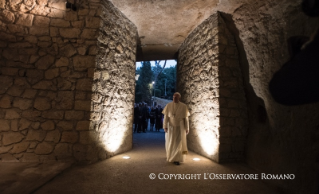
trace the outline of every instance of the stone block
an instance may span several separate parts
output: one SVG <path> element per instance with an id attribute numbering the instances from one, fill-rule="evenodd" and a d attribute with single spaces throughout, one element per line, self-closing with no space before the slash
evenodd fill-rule
<path id="1" fill-rule="evenodd" d="M 90 121 L 80 121 L 77 123 L 76 130 L 82 131 L 87 130 L 88 131 L 90 127 Z"/>
<path id="2" fill-rule="evenodd" d="M 54 85 L 53 85 L 52 81 L 48 81 L 45 80 L 41 81 L 31 87 L 35 89 L 46 90 L 57 90 L 56 86 Z"/>
<path id="3" fill-rule="evenodd" d="M 34 26 L 29 28 L 29 33 L 30 35 L 41 36 L 50 35 L 50 31 L 48 27 L 42 27 Z"/>
<path id="4" fill-rule="evenodd" d="M 78 11 L 78 15 L 81 16 L 85 16 L 89 14 L 89 9 L 81 9 Z"/>
<path id="5" fill-rule="evenodd" d="M 93 144 L 96 140 L 96 133 L 93 131 L 81 131 L 80 134 L 80 138 L 79 142 L 82 144 Z"/>
<path id="6" fill-rule="evenodd" d="M 49 154 L 53 151 L 54 147 L 52 144 L 45 142 L 41 143 L 39 143 L 36 148 L 34 152 L 35 153 L 41 155 L 45 154 Z"/>
<path id="7" fill-rule="evenodd" d="M 43 26 L 49 27 L 50 23 L 50 18 L 42 16 L 35 16 L 34 19 L 33 24 L 34 26 L 38 26 L 45 27 Z"/>
<path id="8" fill-rule="evenodd" d="M 4 95 L 0 100 L 0 108 L 10 108 L 11 106 L 11 105 L 13 98 L 8 95 Z"/>
<path id="9" fill-rule="evenodd" d="M 18 143 L 14 145 L 13 146 L 13 147 L 10 151 L 10 153 L 15 154 L 22 153 L 20 152 L 25 152 L 28 148 L 30 144 L 29 142 L 20 142 L 22 143 Z"/>
<path id="10" fill-rule="evenodd" d="M 31 121 L 28 120 L 24 118 L 22 118 L 19 123 L 19 128 L 17 128 L 21 131 L 22 130 L 28 129 L 31 124 Z"/>
<path id="11" fill-rule="evenodd" d="M 81 32 L 81 30 L 76 28 L 61 28 L 59 29 L 60 35 L 64 38 L 78 38 Z"/>
<path id="12" fill-rule="evenodd" d="M 96 39 L 98 35 L 98 30 L 94 29 L 84 29 L 81 35 L 81 38 L 86 39 Z"/>
<path id="13" fill-rule="evenodd" d="M 3 135 L 2 139 L 2 143 L 4 146 L 20 142 L 21 142 L 23 138 L 24 139 L 25 136 L 22 134 L 18 132 L 6 132 L 2 133 Z"/>
<path id="14" fill-rule="evenodd" d="M 60 143 L 56 145 L 54 151 L 55 155 L 60 156 L 72 156 L 72 150 L 71 146 L 67 143 Z"/>
<path id="15" fill-rule="evenodd" d="M 70 57 L 76 54 L 77 52 L 77 51 L 71 44 L 67 44 L 67 45 L 59 49 L 61 50 L 59 52 L 61 56 Z"/>
<path id="16" fill-rule="evenodd" d="M 37 90 L 31 89 L 26 89 L 23 94 L 22 97 L 25 98 L 31 99 L 35 98 L 36 94 L 37 94 Z"/>
<path id="17" fill-rule="evenodd" d="M 61 57 L 60 59 L 56 61 L 55 66 L 58 67 L 65 67 L 69 66 L 69 59 L 66 57 Z"/>
<path id="18" fill-rule="evenodd" d="M 7 110 L 6 109 L 5 118 L 6 119 L 15 119 L 20 118 L 20 114 L 15 110 L 11 109 Z"/>
<path id="19" fill-rule="evenodd" d="M 78 16 L 77 12 L 76 12 L 68 11 L 70 12 L 66 12 L 64 18 L 65 20 L 70 21 L 77 21 L 78 20 Z"/>
<path id="20" fill-rule="evenodd" d="M 57 127 L 61 128 L 63 130 L 73 130 L 74 128 L 73 122 L 69 121 L 60 121 L 57 125 Z"/>
<path id="21" fill-rule="evenodd" d="M 3 40 L 12 42 L 16 42 L 16 36 L 4 33 L 5 32 L 0 32 L 0 40 Z"/>
<path id="22" fill-rule="evenodd" d="M 26 31 L 25 27 L 23 26 L 11 24 L 7 25 L 9 32 L 13 33 L 17 33 L 24 34 Z"/>
<path id="23" fill-rule="evenodd" d="M 55 130 L 53 131 L 49 131 L 46 136 L 45 141 L 57 143 L 60 141 L 61 134 L 59 130 Z"/>
<path id="24" fill-rule="evenodd" d="M 79 79 L 76 84 L 76 90 L 85 91 L 90 91 L 92 90 L 92 86 L 93 82 L 92 79 Z"/>
<path id="25" fill-rule="evenodd" d="M 73 111 L 66 111 L 65 114 L 65 119 L 68 120 L 80 120 L 84 118 L 84 111 L 75 111 L 71 110 Z"/>
<path id="26" fill-rule="evenodd" d="M 64 111 L 59 111 L 55 110 L 57 111 L 46 111 L 42 113 L 42 117 L 45 118 L 50 119 L 59 120 L 63 119 L 64 115 Z"/>
<path id="27" fill-rule="evenodd" d="M 39 142 L 43 141 L 46 135 L 46 132 L 41 130 L 28 130 L 28 134 L 27 135 L 26 140 L 31 141 L 41 141 Z"/>
<path id="28" fill-rule="evenodd" d="M 3 67 L 1 69 L 2 75 L 13 76 L 18 75 L 18 73 L 19 69 L 17 68 Z"/>
<path id="29" fill-rule="evenodd" d="M 60 91 L 59 93 L 58 91 L 58 96 L 56 100 L 57 101 L 56 108 L 59 109 L 73 109 L 74 101 L 74 92 L 70 91 Z"/>
<path id="30" fill-rule="evenodd" d="M 98 17 L 89 17 L 89 16 L 85 18 L 85 24 L 87 25 L 84 25 L 88 28 L 95 28 L 95 29 L 99 28 L 101 23 L 101 19 Z"/>
<path id="31" fill-rule="evenodd" d="M 35 129 L 39 129 L 40 125 L 40 122 L 33 122 L 31 125 L 32 128 Z"/>
<path id="32" fill-rule="evenodd" d="M 8 76 L 1 76 L 0 74 L 0 86 L 1 84 L 0 90 L 0 94 L 4 94 L 7 90 L 7 89 L 13 85 L 13 78 Z"/>
<path id="33" fill-rule="evenodd" d="M 3 131 L 9 131 L 11 127 L 10 126 L 10 121 L 8 120 L 0 119 L 0 132 Z"/>
<path id="34" fill-rule="evenodd" d="M 51 9 L 50 14 L 49 12 L 48 17 L 53 18 L 63 18 L 65 14 L 65 11 L 63 10 L 55 9 Z"/>
<path id="35" fill-rule="evenodd" d="M 8 154 L 4 154 L 0 155 L 1 161 L 4 162 L 19 162 L 19 160 L 11 154 L 7 153 Z"/>
<path id="36" fill-rule="evenodd" d="M 54 130 L 55 129 L 55 125 L 53 121 L 49 120 L 47 121 L 45 121 L 45 122 L 41 124 L 41 128 L 44 130 Z"/>
<path id="37" fill-rule="evenodd" d="M 12 96 L 21 96 L 21 95 L 23 92 L 25 88 L 15 85 L 12 86 L 8 89 L 7 94 L 11 95 Z"/>
<path id="38" fill-rule="evenodd" d="M 55 59 L 55 57 L 51 55 L 46 55 L 42 57 L 35 63 L 35 66 L 39 69 L 44 69 L 42 70 L 48 69 L 53 63 L 54 65 Z"/>
<path id="39" fill-rule="evenodd" d="M 2 154 L 6 153 L 11 150 L 13 146 L 12 145 L 10 146 L 1 146 L 0 149 L 0 154 Z"/>
<path id="40" fill-rule="evenodd" d="M 24 110 L 28 109 L 32 107 L 32 100 L 21 98 L 16 98 L 13 102 L 13 107 L 16 107 L 20 109 L 20 110 Z"/>
<path id="41" fill-rule="evenodd" d="M 81 55 L 86 55 L 87 49 L 87 47 L 86 46 L 82 46 L 82 47 L 77 48 L 78 53 Z"/>
<path id="42" fill-rule="evenodd" d="M 51 109 L 51 102 L 49 98 L 44 98 L 38 97 L 37 99 L 36 97 L 34 104 L 34 108 L 36 108 L 36 109 L 41 111 Z"/>
<path id="43" fill-rule="evenodd" d="M 56 19 L 52 18 L 50 24 L 51 26 L 60 27 L 70 27 L 70 22 L 63 19 Z"/>
<path id="44" fill-rule="evenodd" d="M 76 143 L 78 140 L 78 132 L 67 131 L 63 131 L 65 132 L 62 132 L 61 141 L 59 142 L 72 143 Z"/>
<path id="45" fill-rule="evenodd" d="M 50 27 L 50 35 L 51 37 L 55 37 L 59 36 L 59 32 L 58 28 L 54 27 Z M 54 40 L 53 38 L 53 42 L 57 42 L 59 41 L 54 41 Z"/>
<path id="46" fill-rule="evenodd" d="M 20 14 L 17 19 L 16 22 L 16 24 L 26 26 L 32 26 L 33 22 L 34 16 L 33 14 Z"/>
<path id="47" fill-rule="evenodd" d="M 41 116 L 41 112 L 40 111 L 32 110 L 26 110 L 28 111 L 23 111 L 22 113 L 22 117 L 29 118 L 33 118 Z"/>
<path id="48" fill-rule="evenodd" d="M 39 161 L 39 156 L 33 153 L 24 153 L 22 159 L 21 157 L 21 162 L 39 162 L 40 160 Z"/>
<path id="49" fill-rule="evenodd" d="M 90 111 L 91 109 L 91 101 L 86 101 L 88 100 L 84 101 L 79 100 L 75 101 L 75 108 L 73 109 L 78 110 Z"/>
<path id="50" fill-rule="evenodd" d="M 73 58 L 73 65 L 76 71 L 77 70 L 82 70 L 84 68 L 94 68 L 96 64 L 95 57 L 96 56 L 82 56 L 78 55 Z"/>
<path id="51" fill-rule="evenodd" d="M 1 18 L 3 22 L 8 23 L 14 23 L 15 19 L 15 17 L 14 13 L 11 12 L 7 10 L 2 10 L 2 12 L 0 14 L 0 18 Z M 0 1 L 0 7 L 4 6 L 3 7 L 2 9 L 4 9 L 5 1 L 4 2 Z"/>
<path id="52" fill-rule="evenodd" d="M 48 69 L 45 73 L 45 79 L 51 79 L 55 78 L 59 76 L 59 68 L 56 68 L 52 69 Z"/>
<path id="53" fill-rule="evenodd" d="M 72 24 L 73 27 L 76 28 L 83 28 L 84 26 L 84 21 L 73 21 Z"/>

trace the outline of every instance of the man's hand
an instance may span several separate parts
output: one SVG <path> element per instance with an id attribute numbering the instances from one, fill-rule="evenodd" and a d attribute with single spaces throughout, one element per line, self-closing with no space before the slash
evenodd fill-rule
<path id="1" fill-rule="evenodd" d="M 186 130 L 186 136 L 189 132 L 189 130 Z"/>
<path id="2" fill-rule="evenodd" d="M 169 128 L 164 128 L 165 133 L 167 133 L 168 129 Z"/>

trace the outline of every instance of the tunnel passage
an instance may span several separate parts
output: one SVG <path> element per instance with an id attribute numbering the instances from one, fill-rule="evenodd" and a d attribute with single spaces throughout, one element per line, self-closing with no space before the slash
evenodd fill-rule
<path id="1" fill-rule="evenodd" d="M 5 86 L 0 92 L 1 120 L 1 150 L 0 155 L 1 161 L 45 161 L 52 160 L 65 161 L 92 162 L 104 159 L 132 148 L 132 134 L 133 108 L 135 88 L 135 66 L 138 37 L 136 26 L 108 1 L 85 4 L 76 12 L 64 8 L 62 4 L 54 4 L 50 13 L 44 16 L 37 12 L 33 13 L 17 14 L 9 8 L 4 10 L 6 27 L 1 29 L 1 48 L 3 59 L 1 59 L 1 84 Z M 236 46 L 221 17 L 216 13 L 207 19 L 190 34 L 179 50 L 178 61 L 177 91 L 182 92 L 183 100 L 191 110 L 191 133 L 188 138 L 190 149 L 219 162 L 242 159 L 243 145 L 245 134 L 245 100 L 243 95 L 240 70 L 238 64 Z"/>

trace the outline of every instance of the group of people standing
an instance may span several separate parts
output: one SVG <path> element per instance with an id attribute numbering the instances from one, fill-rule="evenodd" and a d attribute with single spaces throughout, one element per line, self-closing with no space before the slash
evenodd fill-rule
<path id="1" fill-rule="evenodd" d="M 134 132 L 140 133 L 142 132 L 146 133 L 148 126 L 148 122 L 150 122 L 150 131 L 154 131 L 152 130 L 154 129 L 159 132 L 162 127 L 163 121 L 163 116 L 162 112 L 163 110 L 160 105 L 150 107 L 145 103 L 138 103 L 140 104 L 135 104 L 134 109 Z"/>

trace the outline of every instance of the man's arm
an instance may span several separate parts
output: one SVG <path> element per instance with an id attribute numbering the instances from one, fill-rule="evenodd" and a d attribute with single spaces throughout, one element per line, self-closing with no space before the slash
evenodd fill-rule
<path id="1" fill-rule="evenodd" d="M 189 122 L 188 115 L 185 119 L 185 124 L 186 134 L 190 133 L 189 132 Z"/>
<path id="2" fill-rule="evenodd" d="M 168 117 L 166 113 L 165 115 L 164 115 L 163 126 L 165 133 L 168 131 Z"/>

